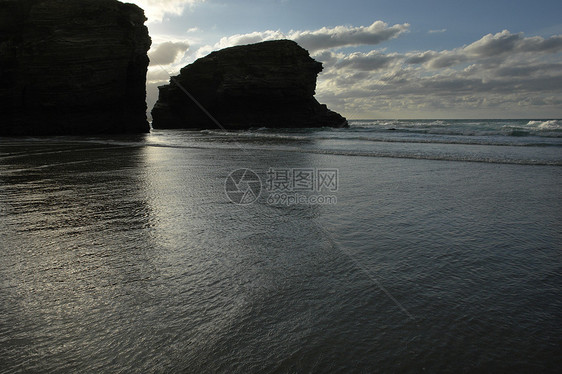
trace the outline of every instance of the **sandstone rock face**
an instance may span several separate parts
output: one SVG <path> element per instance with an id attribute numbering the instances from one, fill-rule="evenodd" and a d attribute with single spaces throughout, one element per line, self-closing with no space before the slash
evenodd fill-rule
<path id="1" fill-rule="evenodd" d="M 322 64 L 312 59 L 307 51 L 290 40 L 277 40 L 242 46 L 233 47 L 214 52 L 181 69 L 180 75 L 171 78 L 169 85 L 159 87 L 159 99 L 152 111 L 153 121 L 153 128 L 169 128 L 206 129 L 210 128 L 243 129 L 254 127 L 285 128 L 294 127 L 343 127 L 348 125 L 346 119 L 318 103 L 314 97 L 317 75 L 322 69 Z"/>
<path id="2" fill-rule="evenodd" d="M 147 52 L 151 44 L 143 10 L 132 4 L 124 4 L 116 0 L 0 0 L 0 135 L 32 135 L 148 132 L 150 128 L 146 118 L 146 76 L 148 61 Z"/>

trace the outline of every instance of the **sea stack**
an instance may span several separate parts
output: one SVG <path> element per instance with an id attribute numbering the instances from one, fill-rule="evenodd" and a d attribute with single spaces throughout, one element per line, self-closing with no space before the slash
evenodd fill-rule
<path id="1" fill-rule="evenodd" d="M 311 58 L 308 52 L 293 41 L 285 40 L 277 40 L 228 48 L 214 52 L 181 69 L 180 75 L 171 78 L 169 85 L 159 87 L 159 98 L 152 111 L 153 128 L 211 129 L 215 128 L 242 129 L 265 127 L 279 128 L 344 127 L 348 125 L 346 119 L 320 103 L 314 98 L 317 76 L 322 70 L 322 64 Z"/>
<path id="2" fill-rule="evenodd" d="M 149 60 L 146 54 L 152 43 L 144 23 L 146 19 L 143 10 L 134 4 L 125 4 L 115 0 L 0 0 L 0 130 L 0 135 L 48 135 L 122 133 L 142 133 L 150 130 L 146 117 L 146 73 Z"/>

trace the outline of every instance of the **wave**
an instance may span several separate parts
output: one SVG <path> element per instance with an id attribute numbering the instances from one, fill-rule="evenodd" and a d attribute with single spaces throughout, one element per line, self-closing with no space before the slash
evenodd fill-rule
<path id="1" fill-rule="evenodd" d="M 526 125 L 530 127 L 542 130 L 562 130 L 562 120 L 548 120 L 544 121 L 529 121 Z"/>
<path id="2" fill-rule="evenodd" d="M 416 153 L 396 151 L 364 151 L 327 149 L 297 148 L 277 146 L 273 147 L 269 146 L 231 146 L 224 144 L 220 146 L 216 144 L 205 143 L 195 144 L 169 144 L 153 142 L 146 143 L 131 145 L 161 148 L 186 149 L 215 150 L 243 151 L 249 153 L 254 151 L 267 152 L 282 152 L 325 155 L 355 157 L 375 157 L 426 160 L 445 161 L 472 162 L 500 164 L 528 165 L 537 166 L 562 166 L 562 160 L 547 160 L 525 159 L 491 157 L 479 156 L 472 154 L 444 154 Z"/>
<path id="3" fill-rule="evenodd" d="M 187 144 L 168 144 L 162 143 L 149 142 L 139 145 L 151 147 L 185 149 L 216 150 L 233 150 L 238 151 L 242 150 L 248 153 L 255 151 L 266 152 L 282 152 L 325 155 L 355 157 L 375 157 L 426 160 L 445 161 L 470 162 L 501 164 L 525 165 L 540 166 L 562 166 L 562 160 L 547 160 L 527 159 L 505 158 L 480 156 L 472 154 L 438 154 L 398 151 L 362 151 L 343 149 L 344 150 L 328 149 L 300 148 L 277 146 L 252 146 L 244 145 L 230 146 L 224 143 L 219 146 L 209 143 Z"/>
<path id="4" fill-rule="evenodd" d="M 375 157 L 426 160 L 449 161 L 501 164 L 528 165 L 537 166 L 562 166 L 562 160 L 546 160 L 524 159 L 485 157 L 480 157 L 475 155 L 447 154 L 441 154 L 437 155 L 433 154 L 398 152 L 371 151 L 336 150 L 322 149 L 310 149 L 278 147 L 273 148 L 269 147 L 244 147 L 245 152 L 259 151 L 264 152 L 283 152 L 326 155 L 354 157 Z M 240 150 L 240 147 L 231 147 L 225 146 L 219 147 L 200 145 L 175 145 L 147 144 L 147 146 L 188 149 L 209 149 L 232 150 Z"/>
<path id="5" fill-rule="evenodd" d="M 562 144 L 542 142 L 520 142 L 516 143 L 512 142 L 501 141 L 501 139 L 484 139 L 486 138 L 464 139 L 460 138 L 456 139 L 448 139 L 444 138 L 438 139 L 434 138 L 428 139 L 389 138 L 363 137 L 349 137 L 345 140 L 351 140 L 371 142 L 390 143 L 426 144 L 440 144 L 463 145 L 474 145 L 497 146 L 533 147 L 562 146 Z M 321 138 L 324 139 L 332 139 L 330 138 Z"/>
<path id="6" fill-rule="evenodd" d="M 475 136 L 488 136 L 521 137 L 532 136 L 562 138 L 562 120 L 482 120 L 478 121 L 470 120 L 356 120 L 350 122 L 350 131 L 357 131 L 386 132 L 393 131 L 399 133 L 408 133 L 434 135 Z"/>
<path id="7" fill-rule="evenodd" d="M 309 144 L 303 147 L 298 144 L 291 146 L 277 142 L 272 144 L 262 143 L 246 143 L 242 145 L 238 142 L 210 141 L 203 139 L 196 140 L 189 136 L 194 141 L 184 141 L 187 139 L 177 139 L 166 134 L 162 139 L 151 138 L 140 141 L 117 140 L 100 138 L 83 139 L 83 143 L 109 146 L 113 149 L 120 148 L 146 147 L 203 150 L 242 150 L 247 153 L 254 152 L 283 152 L 353 157 L 374 157 L 408 159 L 446 161 L 471 162 L 502 164 L 554 166 L 562 166 L 562 160 L 551 156 L 547 159 L 537 159 L 529 157 L 524 154 L 518 155 L 500 155 L 480 154 L 472 152 L 468 153 L 461 149 L 446 153 L 436 153 L 435 149 L 425 150 L 420 148 L 409 150 L 399 147 L 395 149 L 369 149 L 365 150 L 349 148 L 354 145 L 340 149 L 330 149 L 320 145 L 324 148 L 314 148 L 318 144 Z M 64 152 L 79 152 L 85 149 L 80 147 L 62 150 Z M 38 156 L 49 152 L 29 152 L 24 155 Z M 11 173 L 21 170 L 5 170 L 0 175 Z M 91 150 L 104 151 L 106 147 L 96 147 Z M 10 157 L 22 157 L 24 154 L 14 154 Z M 74 144 L 78 143 L 76 139 L 67 139 Z M 239 134 L 235 136 L 241 136 L 249 134 Z M 64 142 L 65 139 L 58 139 Z"/>
<path id="8" fill-rule="evenodd" d="M 533 166 L 562 166 L 562 161 L 554 160 L 510 159 L 504 158 L 482 157 L 478 157 L 470 155 L 439 155 L 411 153 L 377 152 L 363 152 L 347 151 L 325 150 L 285 150 L 283 151 L 293 152 L 319 154 L 356 157 L 372 157 L 393 158 L 410 159 L 444 161 L 471 162 L 499 164 L 528 165 Z"/>
<path id="9" fill-rule="evenodd" d="M 561 142 L 550 142 L 535 138 L 521 139 L 516 142 L 497 135 L 504 135 L 508 131 L 498 132 L 471 132 L 469 137 L 466 133 L 455 131 L 401 131 L 402 133 L 420 135 L 438 135 L 440 136 L 411 137 L 399 136 L 398 133 L 385 130 L 370 129 L 370 131 L 356 131 L 352 129 L 345 131 L 313 131 L 316 129 L 301 129 L 298 135 L 293 132 L 289 133 L 284 130 L 264 129 L 254 131 L 247 131 L 201 130 L 199 134 L 210 135 L 222 139 L 234 139 L 242 141 L 262 140 L 267 141 L 296 141 L 300 142 L 323 141 L 357 141 L 391 143 L 430 144 L 444 144 L 475 145 L 528 147 L 533 146 L 562 146 Z M 525 137 L 528 132 L 516 134 L 518 130 L 512 129 L 512 136 L 519 137 Z M 304 130 L 309 130 L 306 134 L 300 135 Z"/>

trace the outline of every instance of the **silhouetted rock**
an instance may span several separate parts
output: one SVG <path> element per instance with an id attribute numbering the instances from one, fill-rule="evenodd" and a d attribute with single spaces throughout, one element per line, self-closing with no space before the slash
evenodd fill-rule
<path id="1" fill-rule="evenodd" d="M 308 52 L 293 41 L 285 40 L 278 40 L 228 48 L 210 54 L 181 69 L 180 75 L 171 78 L 169 85 L 159 87 L 159 98 L 152 112 L 154 128 L 185 128 L 194 129 L 219 127 L 212 117 L 226 129 L 243 129 L 253 127 L 283 128 L 288 127 L 347 127 L 347 121 L 340 115 L 328 109 L 314 98 L 317 74 L 322 70 L 322 64 L 311 58 Z M 193 97 L 200 103 L 204 110 L 195 103 Z"/>
<path id="2" fill-rule="evenodd" d="M 116 0 L 0 0 L 0 135 L 27 135 L 148 132 L 149 125 L 146 119 L 146 75 L 148 63 L 147 51 L 150 47 L 151 41 L 144 23 L 146 19 L 143 10 L 132 4 L 124 4 Z"/>

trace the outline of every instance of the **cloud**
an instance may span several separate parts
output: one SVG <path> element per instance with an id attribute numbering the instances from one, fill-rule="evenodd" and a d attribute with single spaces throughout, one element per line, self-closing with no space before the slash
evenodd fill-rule
<path id="1" fill-rule="evenodd" d="M 403 53 L 388 53 L 378 50 L 365 53 L 348 53 L 325 51 L 314 54 L 315 58 L 324 63 L 325 70 L 319 77 L 317 92 L 318 100 L 345 114 L 351 119 L 377 116 L 394 117 L 432 117 L 458 115 L 470 116 L 474 112 L 479 116 L 505 114 L 528 117 L 535 115 L 560 117 L 562 113 L 558 98 L 562 96 L 562 36 L 557 35 L 546 38 L 535 36 L 526 38 L 522 33 L 503 32 L 486 35 L 472 43 L 455 49 L 439 51 L 419 51 Z"/>
<path id="2" fill-rule="evenodd" d="M 409 31 L 409 23 L 399 24 L 391 26 L 382 21 L 375 21 L 369 26 L 361 26 L 357 27 L 347 26 L 338 26 L 331 28 L 324 27 L 316 30 L 297 31 L 293 30 L 285 34 L 278 30 L 269 30 L 244 34 L 240 34 L 224 37 L 214 46 L 217 48 L 224 48 L 236 45 L 250 44 L 268 40 L 285 39 L 293 40 L 306 49 L 312 52 L 351 46 L 368 45 L 376 45 L 388 40 L 398 37 L 400 35 Z"/>
<path id="3" fill-rule="evenodd" d="M 548 64 L 539 63 L 531 65 L 516 65 L 518 64 L 503 66 L 495 69 L 495 74 L 499 77 L 530 77 L 534 76 L 538 74 L 543 75 L 557 75 L 562 69 L 562 63 L 554 63 Z"/>
<path id="4" fill-rule="evenodd" d="M 505 30 L 494 35 L 488 34 L 483 37 L 479 40 L 462 49 L 464 53 L 480 57 L 487 57 L 496 56 L 513 51 L 518 43 L 522 38 L 522 33 L 516 34 L 511 34 L 509 31 Z"/>
<path id="5" fill-rule="evenodd" d="M 412 53 L 405 59 L 405 63 L 410 64 L 422 64 L 434 59 L 437 54 L 437 52 L 431 51 L 426 51 L 424 52 Z"/>
<path id="6" fill-rule="evenodd" d="M 324 27 L 318 30 L 312 31 L 293 31 L 288 34 L 289 38 L 295 41 L 309 51 L 313 51 L 361 45 L 376 45 L 388 40 L 398 37 L 399 35 L 409 31 L 409 23 L 397 24 L 389 27 L 388 24 L 382 21 L 376 21 L 369 26 L 352 27 L 346 26 L 337 26 L 333 28 L 328 28 Z"/>
<path id="7" fill-rule="evenodd" d="M 467 61 L 467 57 L 465 55 L 452 52 L 453 53 L 449 53 L 445 52 L 434 56 L 434 58 L 426 62 L 426 66 L 431 69 L 439 69 L 451 67 L 459 64 L 463 62 Z"/>
<path id="8" fill-rule="evenodd" d="M 545 39 L 539 36 L 531 37 L 526 37 L 521 33 L 514 34 L 506 30 L 495 34 L 487 34 L 480 39 L 466 46 L 451 50 L 414 52 L 407 55 L 405 63 L 410 64 L 423 64 L 430 69 L 439 69 L 451 67 L 471 61 L 487 61 L 488 64 L 501 64 L 504 59 L 523 54 L 551 54 L 562 52 L 562 35 L 556 35 Z"/>
<path id="9" fill-rule="evenodd" d="M 268 30 L 260 32 L 255 32 L 244 34 L 237 34 L 230 36 L 221 38 L 218 43 L 214 44 L 216 49 L 221 49 L 237 45 L 251 44 L 270 40 L 287 39 L 287 36 L 279 31 Z"/>
<path id="10" fill-rule="evenodd" d="M 182 14 L 184 10 L 187 6 L 191 6 L 195 4 L 204 2 L 206 0 L 136 0 L 135 3 L 145 10 L 145 14 L 149 23 L 161 22 L 164 19 L 165 15 L 174 15 L 178 16 Z"/>
<path id="11" fill-rule="evenodd" d="M 556 35 L 545 39 L 539 36 L 531 37 L 524 37 L 522 33 L 512 34 L 507 30 L 503 30 L 502 32 L 494 34 L 487 34 L 479 40 L 463 48 L 462 51 L 467 54 L 480 57 L 489 57 L 502 55 L 508 53 L 531 52 L 539 52 L 554 53 L 562 51 L 562 35 Z"/>
<path id="12" fill-rule="evenodd" d="M 203 57 L 209 54 L 215 50 L 217 49 L 210 45 L 204 45 L 200 47 L 199 47 L 195 53 L 194 56 L 195 60 L 196 59 Z"/>
<path id="13" fill-rule="evenodd" d="M 157 83 L 161 84 L 166 82 L 170 79 L 170 75 L 168 71 L 167 70 L 159 69 L 155 68 L 151 70 L 150 67 L 147 73 L 147 82 L 150 83 Z"/>
<path id="14" fill-rule="evenodd" d="M 431 30 L 428 31 L 429 34 L 439 33 L 443 33 L 447 31 L 446 27 L 445 29 L 444 27 L 443 29 Z"/>
<path id="15" fill-rule="evenodd" d="M 189 44 L 185 42 L 165 42 L 156 46 L 154 50 L 149 53 L 150 65 L 168 65 L 173 63 L 187 51 L 189 47 Z"/>
<path id="16" fill-rule="evenodd" d="M 386 54 L 375 50 L 368 53 L 355 52 L 344 56 L 335 63 L 335 68 L 346 68 L 358 71 L 377 71 L 388 67 L 401 58 L 396 54 Z"/>
<path id="17" fill-rule="evenodd" d="M 539 36 L 533 37 L 525 38 L 520 41 L 517 46 L 518 50 L 524 52 L 543 52 L 554 53 L 562 51 L 562 35 L 556 35 L 546 39 Z"/>

